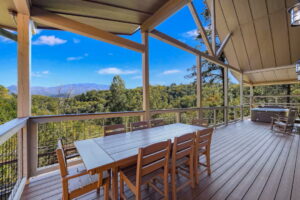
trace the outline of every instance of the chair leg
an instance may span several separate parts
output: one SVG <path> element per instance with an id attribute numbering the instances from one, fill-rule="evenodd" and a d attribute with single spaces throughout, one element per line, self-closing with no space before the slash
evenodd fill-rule
<path id="1" fill-rule="evenodd" d="M 199 160 L 199 156 L 197 153 L 194 160 L 194 171 L 196 182 L 196 184 L 199 184 L 199 175 L 198 166 Z"/>
<path id="2" fill-rule="evenodd" d="M 107 181 L 104 185 L 104 200 L 109 200 L 109 195 L 110 181 Z"/>
<path id="3" fill-rule="evenodd" d="M 211 173 L 210 159 L 210 151 L 207 151 L 206 156 L 206 161 L 208 174 L 210 177 Z"/>
<path id="4" fill-rule="evenodd" d="M 171 173 L 171 178 L 172 192 L 172 199 L 175 200 L 176 200 L 177 196 L 176 198 L 176 168 L 172 166 Z"/>
<path id="5" fill-rule="evenodd" d="M 190 177 L 192 184 L 192 188 L 195 188 L 195 183 L 194 172 L 193 159 L 191 156 L 189 159 L 189 169 Z"/>
<path id="6" fill-rule="evenodd" d="M 165 168 L 164 169 L 165 172 L 164 173 L 164 199 L 166 200 L 170 199 L 168 197 L 168 167 L 167 167 Z"/>
<path id="7" fill-rule="evenodd" d="M 124 191 L 124 182 L 122 176 L 120 176 L 120 198 L 121 200 L 124 199 L 124 194 L 125 196 Z"/>

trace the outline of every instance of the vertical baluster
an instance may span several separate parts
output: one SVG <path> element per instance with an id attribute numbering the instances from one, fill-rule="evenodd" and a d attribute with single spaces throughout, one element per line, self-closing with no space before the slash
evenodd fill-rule
<path id="1" fill-rule="evenodd" d="M 214 123 L 214 127 L 216 127 L 217 121 L 217 112 L 215 108 L 213 110 L 213 117 Z"/>

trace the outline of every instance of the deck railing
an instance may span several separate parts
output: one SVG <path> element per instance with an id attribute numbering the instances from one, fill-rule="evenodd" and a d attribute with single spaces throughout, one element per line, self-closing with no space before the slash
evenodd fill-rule
<path id="1" fill-rule="evenodd" d="M 0 170 L 1 176 L 0 185 L 1 199 L 7 199 L 10 194 L 11 197 L 19 195 L 17 189 L 22 190 L 25 184 L 27 178 L 58 169 L 55 151 L 57 139 L 62 138 L 67 148 L 67 153 L 70 158 L 67 162 L 71 165 L 81 163 L 81 159 L 71 156 L 75 151 L 73 144 L 76 140 L 86 139 L 90 138 L 103 136 L 103 126 L 109 124 L 121 123 L 125 124 L 128 130 L 130 122 L 141 121 L 146 113 L 143 111 L 135 111 L 131 112 L 98 113 L 92 114 L 81 114 L 59 115 L 30 117 L 29 119 L 16 119 L 0 126 L 0 151 L 1 155 L 0 160 Z M 240 106 L 231 106 L 227 107 L 184 108 L 178 109 L 151 110 L 151 119 L 164 118 L 167 123 L 174 123 L 179 122 L 186 123 L 190 123 L 192 119 L 200 117 L 208 120 L 210 126 L 217 126 L 240 119 L 242 114 Z M 23 137 L 27 129 L 27 144 Z M 228 113 L 228 121 L 226 121 L 225 113 Z M 246 107 L 243 108 L 245 114 Z M 24 159 L 27 163 L 22 163 Z M 25 129 L 24 134 L 21 130 Z M 25 153 L 23 151 L 25 146 Z"/>
<path id="2" fill-rule="evenodd" d="M 15 119 L 0 126 L 0 200 L 8 199 L 19 198 L 22 191 L 25 185 L 26 181 L 26 172 L 24 172 L 25 167 L 23 156 L 26 154 L 23 151 L 23 143 L 22 145 L 23 137 L 23 129 L 26 129 L 27 125 L 27 118 L 21 118 L 19 119 Z"/>

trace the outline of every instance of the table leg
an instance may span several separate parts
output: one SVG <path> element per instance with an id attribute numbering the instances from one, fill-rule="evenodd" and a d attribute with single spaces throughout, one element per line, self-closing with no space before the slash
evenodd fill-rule
<path id="1" fill-rule="evenodd" d="M 112 170 L 112 196 L 113 200 L 118 200 L 118 167 L 114 167 Z"/>

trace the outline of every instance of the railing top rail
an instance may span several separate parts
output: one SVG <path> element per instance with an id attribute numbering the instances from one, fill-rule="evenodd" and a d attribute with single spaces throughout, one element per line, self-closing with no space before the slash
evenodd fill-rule
<path id="1" fill-rule="evenodd" d="M 123 112 L 112 112 L 94 113 L 74 114 L 55 115 L 35 116 L 30 117 L 30 121 L 36 123 L 38 123 L 43 124 L 41 123 L 56 122 L 66 121 L 75 120 L 79 120 L 98 119 L 109 118 L 120 117 L 139 116 L 143 115 L 146 112 L 144 111 L 125 111 Z"/>
<path id="2" fill-rule="evenodd" d="M 254 95 L 251 97 L 255 98 L 280 98 L 295 97 L 300 97 L 300 95 L 265 95 L 267 96 L 259 95 Z M 252 96 L 250 95 L 244 95 L 244 97 L 250 97 Z"/>
<path id="3" fill-rule="evenodd" d="M 27 125 L 27 122 L 28 118 L 26 117 L 24 118 L 17 118 L 5 123 L 1 125 L 0 126 L 0 145 L 2 144 L 15 134 L 21 129 Z"/>

